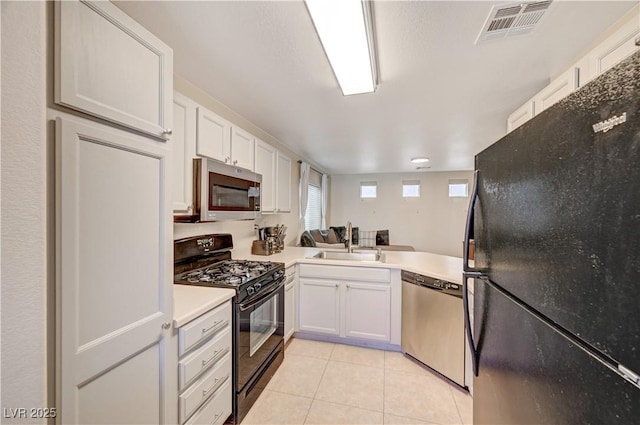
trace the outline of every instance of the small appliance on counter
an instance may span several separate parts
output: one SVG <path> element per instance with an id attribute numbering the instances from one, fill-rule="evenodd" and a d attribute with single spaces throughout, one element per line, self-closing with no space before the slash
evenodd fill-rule
<path id="1" fill-rule="evenodd" d="M 254 227 L 258 234 L 258 240 L 253 240 L 251 254 L 258 255 L 269 255 L 281 252 L 284 248 L 284 241 L 286 234 L 286 226 L 280 225 L 260 228 L 256 225 Z"/>
<path id="2" fill-rule="evenodd" d="M 255 255 L 271 255 L 275 252 L 272 245 L 271 241 L 263 240 L 254 240 L 252 243 L 251 253 Z"/>

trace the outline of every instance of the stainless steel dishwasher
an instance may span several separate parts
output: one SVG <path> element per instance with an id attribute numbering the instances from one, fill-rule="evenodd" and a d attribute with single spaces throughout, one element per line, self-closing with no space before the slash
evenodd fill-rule
<path id="1" fill-rule="evenodd" d="M 441 374 L 462 387 L 465 387 L 464 374 L 465 343 L 462 296 L 462 285 L 445 281 L 414 273 L 402 271 L 402 322 L 401 343 L 402 351 Z"/>

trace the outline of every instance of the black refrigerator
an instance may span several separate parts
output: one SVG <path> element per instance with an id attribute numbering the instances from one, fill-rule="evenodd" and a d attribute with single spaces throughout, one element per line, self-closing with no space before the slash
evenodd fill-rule
<path id="1" fill-rule="evenodd" d="M 474 354 L 473 410 L 474 424 L 640 424 L 640 53 L 636 53 L 478 154 L 475 159 L 476 177 L 466 230 L 475 240 L 475 262 L 470 265 L 465 247 L 465 281 L 474 284 L 473 332 L 467 332 Z"/>

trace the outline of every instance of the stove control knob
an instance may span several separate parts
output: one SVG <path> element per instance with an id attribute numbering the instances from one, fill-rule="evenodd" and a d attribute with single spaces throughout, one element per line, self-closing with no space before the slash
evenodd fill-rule
<path id="1" fill-rule="evenodd" d="M 248 288 L 247 286 L 247 291 L 248 295 L 253 295 L 256 291 L 253 286 L 249 286 Z"/>
<path id="2" fill-rule="evenodd" d="M 252 287 L 257 291 L 261 289 L 261 284 L 259 283 L 257 283 Z"/>

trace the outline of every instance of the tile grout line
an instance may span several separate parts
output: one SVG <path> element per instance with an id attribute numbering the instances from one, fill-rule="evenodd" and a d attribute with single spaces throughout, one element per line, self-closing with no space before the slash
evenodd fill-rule
<path id="1" fill-rule="evenodd" d="M 385 415 L 386 411 L 385 407 L 386 393 L 386 375 L 387 371 L 386 364 L 387 354 L 385 350 L 383 357 L 383 393 L 382 404 L 383 414 L 382 421 L 383 425 L 385 424 Z"/>
<path id="2" fill-rule="evenodd" d="M 329 364 L 329 362 L 335 348 L 335 344 L 333 344 L 326 363 L 323 371 L 315 391 L 313 395 L 311 403 L 303 421 L 303 424 L 306 424 L 310 411 L 313 406 L 315 399 L 316 401 L 316 396 L 321 384 Z"/>
<path id="3" fill-rule="evenodd" d="M 456 398 L 453 394 L 453 390 L 450 386 L 449 389 L 449 390 L 454 402 L 454 404 L 458 413 L 458 415 L 460 419 L 460 423 L 463 424 L 465 423 L 462 416 L 458 402 Z"/>

